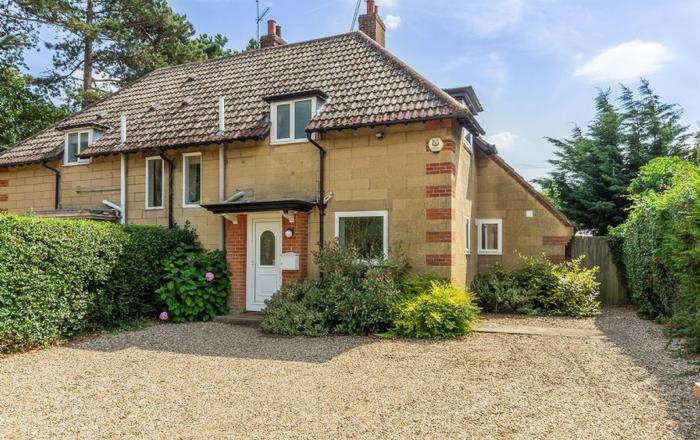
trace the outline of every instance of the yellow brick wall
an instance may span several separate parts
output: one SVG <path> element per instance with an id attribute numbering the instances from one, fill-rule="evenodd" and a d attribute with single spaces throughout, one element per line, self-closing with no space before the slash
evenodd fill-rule
<path id="1" fill-rule="evenodd" d="M 487 156 L 479 152 L 477 156 L 478 200 L 477 210 L 478 218 L 501 218 L 503 226 L 503 254 L 499 256 L 482 255 L 478 257 L 478 272 L 486 271 L 499 261 L 509 270 L 519 266 L 518 252 L 525 255 L 538 256 L 544 253 L 551 256 L 564 256 L 565 246 L 543 245 L 543 236 L 573 236 L 573 228 L 564 224 L 549 211 L 515 179 L 500 166 Z M 534 215 L 530 218 L 526 217 L 526 210 L 532 210 Z M 473 243 L 476 248 L 476 235 Z"/>
<path id="2" fill-rule="evenodd" d="M 452 251 L 454 266 L 453 280 L 460 285 L 469 285 L 477 270 L 476 241 L 476 228 L 475 224 L 477 184 L 476 171 L 476 160 L 474 147 L 466 144 L 458 127 L 453 136 L 458 139 L 456 152 L 457 158 L 456 191 L 453 206 L 455 213 L 455 218 L 452 222 L 453 240 Z M 466 229 L 466 217 L 469 217 L 469 226 L 471 231 L 469 253 L 466 252 L 466 243 L 468 235 Z"/>

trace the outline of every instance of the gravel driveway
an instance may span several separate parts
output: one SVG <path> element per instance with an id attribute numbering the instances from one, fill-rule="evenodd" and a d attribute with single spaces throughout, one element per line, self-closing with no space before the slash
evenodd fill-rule
<path id="1" fill-rule="evenodd" d="M 690 383 L 700 380 L 698 367 L 670 357 L 659 329 L 624 309 L 613 309 L 594 319 L 575 321 L 578 328 L 598 328 L 607 335 L 603 338 L 570 338 L 476 333 L 460 340 L 446 342 L 380 341 L 369 337 L 281 338 L 263 336 L 255 329 L 218 324 L 158 325 L 144 330 L 104 336 L 60 347 L 0 358 L 0 438 L 428 438 L 583 439 L 624 438 L 641 439 L 700 438 L 700 404 L 691 396 Z M 517 322 L 523 325 L 564 326 L 568 320 L 494 317 L 492 321 Z"/>

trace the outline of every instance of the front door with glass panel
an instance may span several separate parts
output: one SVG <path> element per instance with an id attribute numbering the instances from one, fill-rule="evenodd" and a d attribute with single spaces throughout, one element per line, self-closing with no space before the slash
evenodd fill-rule
<path id="1" fill-rule="evenodd" d="M 253 219 L 251 225 L 251 241 L 248 251 L 249 275 L 251 276 L 247 296 L 247 310 L 254 311 L 259 311 L 265 308 L 264 301 L 278 291 L 281 286 L 282 274 L 280 261 L 281 257 L 281 220 L 267 219 Z"/>

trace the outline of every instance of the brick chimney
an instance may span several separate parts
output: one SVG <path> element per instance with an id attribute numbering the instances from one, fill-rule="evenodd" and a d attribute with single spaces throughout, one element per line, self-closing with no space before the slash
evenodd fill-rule
<path id="1" fill-rule="evenodd" d="M 363 32 L 382 46 L 385 47 L 385 26 L 379 15 L 378 8 L 376 5 L 374 0 L 367 0 L 367 12 L 359 17 L 359 30 Z"/>
<path id="2" fill-rule="evenodd" d="M 281 26 L 277 25 L 275 20 L 268 20 L 267 25 L 267 35 L 262 36 L 260 39 L 260 47 L 264 48 L 274 47 L 284 45 L 287 43 L 281 38 L 282 30 Z"/>

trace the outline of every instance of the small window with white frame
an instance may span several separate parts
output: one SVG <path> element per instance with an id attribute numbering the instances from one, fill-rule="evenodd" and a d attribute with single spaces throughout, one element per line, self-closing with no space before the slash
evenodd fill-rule
<path id="1" fill-rule="evenodd" d="M 350 212 L 336 212 L 335 217 L 335 236 L 341 246 L 354 248 L 363 259 L 371 260 L 388 255 L 388 211 L 352 211 Z"/>
<path id="2" fill-rule="evenodd" d="M 271 134 L 271 144 L 277 144 L 300 142 L 306 141 L 306 127 L 313 116 L 316 112 L 319 105 L 319 99 L 315 97 L 310 97 L 306 98 L 272 103 L 271 114 L 272 121 Z"/>
<path id="3" fill-rule="evenodd" d="M 82 152 L 89 144 L 93 142 L 93 134 L 92 130 L 87 130 L 83 131 L 79 131 L 66 133 L 65 140 L 65 144 L 64 165 L 72 165 L 85 164 L 91 161 L 88 159 L 83 159 L 79 157 Z"/>
<path id="4" fill-rule="evenodd" d="M 469 132 L 466 128 L 462 127 L 462 136 L 465 149 L 470 152 L 472 151 L 473 140 L 473 136 L 471 132 Z"/>
<path id="5" fill-rule="evenodd" d="M 502 219 L 477 219 L 478 243 L 478 254 L 483 255 L 502 255 Z"/>
<path id="6" fill-rule="evenodd" d="M 185 153 L 183 156 L 183 206 L 187 208 L 190 207 L 197 207 L 201 204 L 202 184 L 202 158 L 201 153 Z"/>
<path id="7" fill-rule="evenodd" d="M 159 157 L 147 157 L 146 162 L 145 196 L 146 209 L 163 209 L 164 173 L 163 170 L 163 159 Z"/>
<path id="8" fill-rule="evenodd" d="M 470 217 L 466 216 L 468 217 L 465 217 L 465 253 L 466 255 L 470 255 L 471 243 L 471 224 Z"/>

